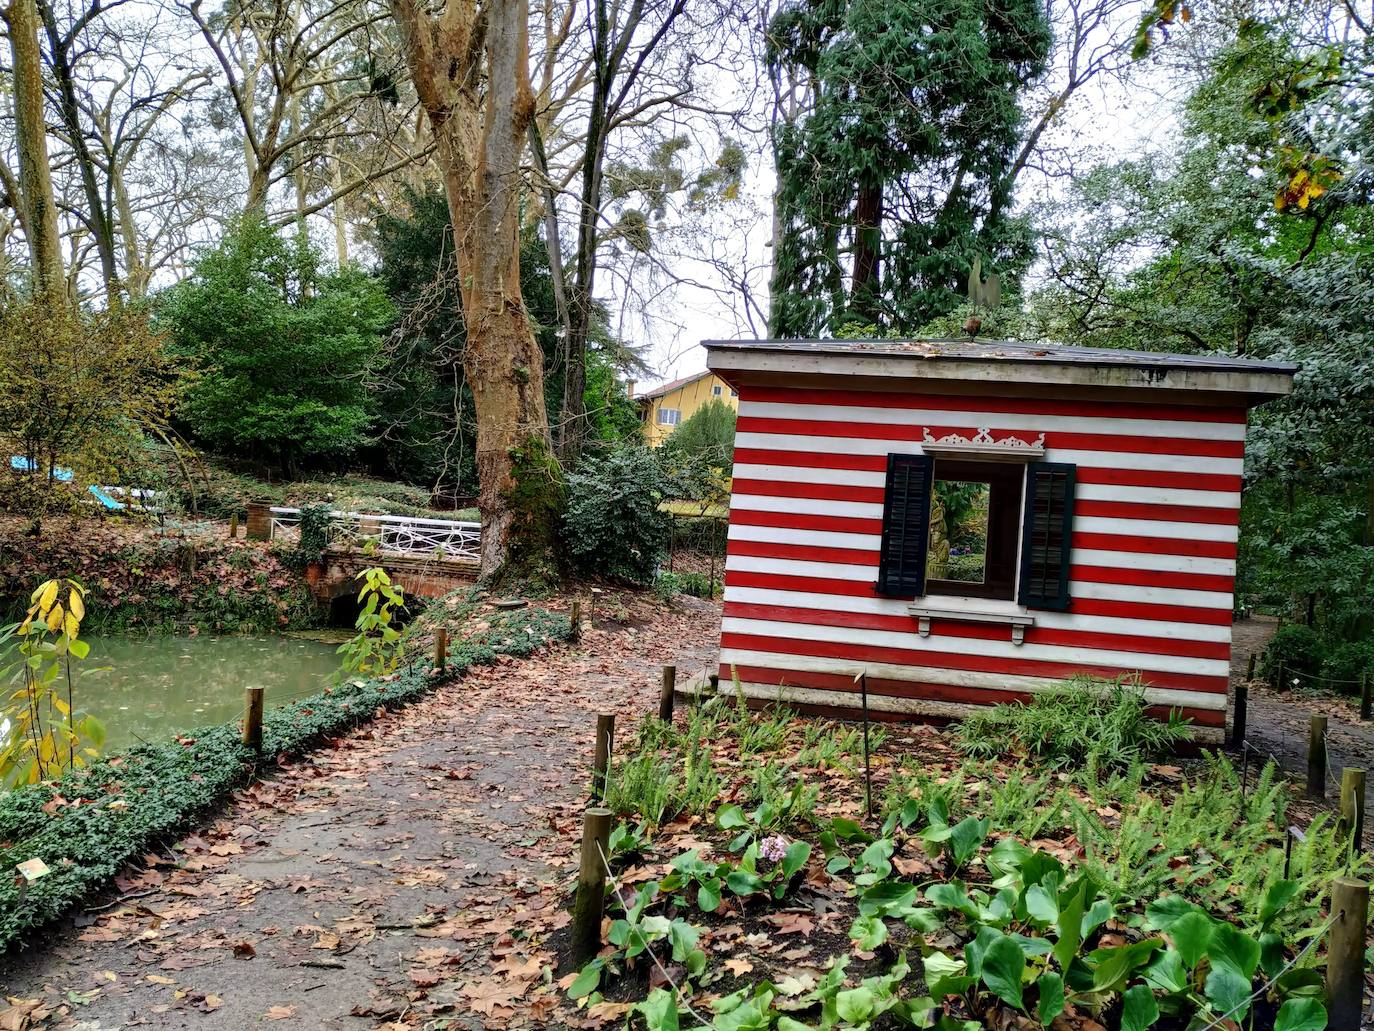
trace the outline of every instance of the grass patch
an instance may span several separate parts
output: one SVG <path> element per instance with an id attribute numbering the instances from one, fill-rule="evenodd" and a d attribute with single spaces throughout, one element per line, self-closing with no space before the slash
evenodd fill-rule
<path id="1" fill-rule="evenodd" d="M 958 732 L 964 749 L 971 758 L 990 758 L 1018 754 L 1050 769 L 1130 767 L 1133 763 L 1161 755 L 1191 736 L 1186 722 L 1171 712 L 1164 722 L 1147 715 L 1143 688 L 1121 680 L 1104 684 L 1082 678 L 1034 695 L 1029 702 L 1003 704 L 969 715 Z"/>

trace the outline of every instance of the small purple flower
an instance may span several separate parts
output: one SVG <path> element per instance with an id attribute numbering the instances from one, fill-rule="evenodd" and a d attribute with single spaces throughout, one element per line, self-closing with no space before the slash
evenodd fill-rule
<path id="1" fill-rule="evenodd" d="M 776 863 L 781 861 L 785 857 L 789 842 L 783 835 L 773 835 L 761 840 L 759 851 L 760 858 Z"/>

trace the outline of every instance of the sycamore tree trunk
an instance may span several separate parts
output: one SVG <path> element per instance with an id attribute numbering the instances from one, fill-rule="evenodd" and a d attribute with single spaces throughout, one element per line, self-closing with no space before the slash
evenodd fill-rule
<path id="1" fill-rule="evenodd" d="M 39 45 L 40 20 L 35 0 L 14 0 L 2 14 L 7 25 L 12 59 L 16 147 L 18 154 L 20 190 L 19 207 L 29 251 L 34 292 L 55 299 L 65 294 L 64 270 L 54 194 L 47 149 L 41 55 Z"/>
<path id="2" fill-rule="evenodd" d="M 554 526 L 561 507 L 561 475 L 553 457 L 544 396 L 541 350 L 536 343 L 520 290 L 518 220 L 521 191 L 521 156 L 534 105 L 528 75 L 527 0 L 449 0 L 436 18 L 413 0 L 391 0 L 416 88 L 434 132 L 453 229 L 467 337 L 463 361 L 476 412 L 479 504 L 482 520 L 481 568 L 485 577 L 507 568 L 523 571 L 540 569 L 551 562 Z"/>

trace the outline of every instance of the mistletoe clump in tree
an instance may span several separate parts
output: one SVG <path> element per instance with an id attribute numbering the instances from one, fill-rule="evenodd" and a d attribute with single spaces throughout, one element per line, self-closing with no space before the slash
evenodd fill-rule
<path id="1" fill-rule="evenodd" d="M 1031 256 L 1025 224 L 1007 213 L 1012 189 L 1023 160 L 1018 151 L 1024 125 L 1018 97 L 1044 70 L 1052 38 L 1040 4 L 1032 0 L 925 0 L 897 6 L 874 0 L 798 0 L 783 7 L 769 26 L 769 62 L 776 81 L 789 83 L 797 111 L 775 128 L 774 149 L 778 175 L 772 329 L 778 337 L 816 335 L 856 323 L 906 333 L 957 306 L 974 256 L 1012 281 Z"/>

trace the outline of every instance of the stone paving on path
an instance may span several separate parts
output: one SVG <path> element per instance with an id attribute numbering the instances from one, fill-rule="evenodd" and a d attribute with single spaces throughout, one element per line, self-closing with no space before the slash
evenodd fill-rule
<path id="1" fill-rule="evenodd" d="M 683 675 L 707 665 L 719 630 L 719 605 L 684 598 L 671 611 L 646 598 L 630 598 L 616 616 L 584 634 L 581 642 L 472 671 L 414 706 L 382 717 L 339 743 L 276 771 L 270 780 L 246 790 L 225 814 L 124 877 L 111 906 L 81 914 L 0 966 L 0 989 L 22 1011 L 36 999 L 43 1026 L 99 1031 L 138 1027 L 177 1029 L 432 1027 L 558 1026 L 559 990 L 545 971 L 551 957 L 522 942 L 522 925 L 558 926 L 556 908 L 573 874 L 596 711 L 617 711 L 624 736 L 656 705 L 661 665 L 674 661 Z"/>

